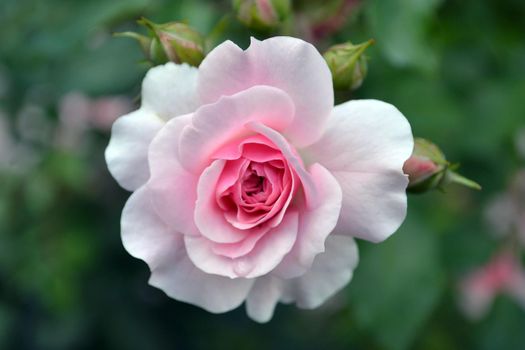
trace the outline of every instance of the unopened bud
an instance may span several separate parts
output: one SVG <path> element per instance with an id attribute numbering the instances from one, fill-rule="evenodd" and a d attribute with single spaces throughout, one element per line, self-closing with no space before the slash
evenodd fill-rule
<path id="1" fill-rule="evenodd" d="M 462 176 L 455 172 L 459 166 L 449 163 L 446 159 L 442 151 L 434 144 L 427 140 L 420 138 L 414 138 L 414 149 L 411 157 L 405 163 L 403 169 L 405 174 L 409 175 L 409 184 L 407 190 L 413 193 L 419 193 L 426 192 L 433 189 L 438 189 L 442 190 L 445 185 L 452 183 L 459 184 L 470 188 L 478 190 L 482 188 L 477 183 Z"/>
<path id="2" fill-rule="evenodd" d="M 125 32 L 121 33 L 116 33 L 115 36 L 126 37 L 131 38 L 137 40 L 144 54 L 146 60 L 155 66 L 168 62 L 169 60 L 162 46 L 157 38 L 153 37 L 146 36 L 135 32 Z"/>
<path id="3" fill-rule="evenodd" d="M 333 46 L 326 51 L 324 55 L 323 55 L 331 71 L 333 80 L 334 88 L 341 90 L 354 90 L 360 87 L 367 73 L 367 59 L 363 52 L 374 43 L 373 38 L 368 41 L 357 45 L 354 45 L 350 42 Z"/>
<path id="4" fill-rule="evenodd" d="M 233 0 L 233 7 L 239 21 L 248 27 L 256 30 L 267 31 L 277 28 L 290 14 L 291 10 L 291 4 L 290 0 Z"/>
<path id="5" fill-rule="evenodd" d="M 176 63 L 187 63 L 194 66 L 199 66 L 205 56 L 204 49 L 204 37 L 186 24 L 178 22 L 171 22 L 163 24 L 157 24 L 143 18 L 138 23 L 145 26 L 151 31 L 152 40 L 150 50 L 156 53 L 160 48 L 169 60 Z"/>

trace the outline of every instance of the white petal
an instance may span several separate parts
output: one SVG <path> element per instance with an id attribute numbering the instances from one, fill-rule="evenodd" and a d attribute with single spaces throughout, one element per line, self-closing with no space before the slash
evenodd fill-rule
<path id="1" fill-rule="evenodd" d="M 143 81 L 142 90 L 142 106 L 153 111 L 160 117 L 166 121 L 177 116 L 193 112 L 199 107 L 199 102 L 196 91 L 198 73 L 198 69 L 185 64 L 179 65 L 170 62 L 164 65 L 157 66 L 149 70 Z"/>
<path id="2" fill-rule="evenodd" d="M 330 235 L 326 241 L 326 251 L 316 257 L 311 269 L 305 274 L 296 280 L 293 287 L 289 292 L 298 307 L 308 309 L 315 308 L 319 306 L 349 283 L 353 275 L 353 271 L 356 267 L 358 262 L 358 251 L 355 242 L 351 237 L 334 235 Z"/>
<path id="3" fill-rule="evenodd" d="M 294 279 L 283 279 L 273 276 L 265 276 L 257 279 L 246 301 L 246 307 L 248 315 L 257 322 L 266 322 L 270 320 L 278 300 L 285 303 L 295 302 L 298 307 L 308 309 L 315 308 L 319 306 L 350 282 L 358 262 L 358 253 L 356 244 L 351 237 L 331 235 L 326 239 L 326 251 L 317 256 L 310 270 L 302 276 Z"/>
<path id="4" fill-rule="evenodd" d="M 147 158 L 148 148 L 151 141 L 158 131 L 165 123 L 151 112 L 144 109 L 140 109 L 136 111 L 121 117 L 113 124 L 111 138 L 105 152 L 105 157 L 109 171 L 121 186 L 127 190 L 132 191 L 143 185 L 149 179 L 149 170 Z"/>
<path id="5" fill-rule="evenodd" d="M 272 317 L 277 303 L 278 303 L 283 293 L 283 280 L 272 276 L 268 275 L 256 279 L 256 280 L 246 300 L 246 312 L 250 318 L 260 323 L 268 322 Z"/>
<path id="6" fill-rule="evenodd" d="M 197 177 L 187 172 L 180 164 L 178 157 L 178 147 L 180 139 L 180 134 L 184 127 L 191 123 L 192 113 L 169 120 L 157 134 L 150 145 L 148 157 L 151 175 L 147 185 L 152 194 L 152 201 L 158 215 L 173 229 L 184 234 L 199 235 L 193 219 L 196 197 Z"/>
<path id="7" fill-rule="evenodd" d="M 322 138 L 316 143 L 302 151 L 311 162 L 319 162 L 334 174 L 343 189 L 343 202 L 340 219 L 335 230 L 336 234 L 346 234 L 376 242 L 384 240 L 396 231 L 405 218 L 406 212 L 406 187 L 409 179 L 403 173 L 402 166 L 411 154 L 413 147 L 413 139 L 410 126 L 404 116 L 392 105 L 377 100 L 362 100 L 349 102 L 336 106 L 329 122 L 329 126 Z"/>
<path id="8" fill-rule="evenodd" d="M 162 222 L 153 209 L 151 202 L 151 195 L 146 187 L 141 187 L 130 196 L 123 210 L 121 221 L 121 236 L 124 247 L 129 254 L 144 261 L 153 269 L 162 264 L 166 257 L 170 255 L 171 247 L 174 241 L 179 241 L 180 234 L 169 230 Z"/>
<path id="9" fill-rule="evenodd" d="M 122 215 L 122 238 L 124 246 L 130 254 L 145 261 L 153 272 L 148 283 L 162 290 L 169 296 L 180 301 L 186 302 L 203 308 L 210 312 L 219 313 L 234 309 L 244 301 L 254 281 L 247 279 L 233 279 L 207 274 L 195 267 L 188 257 L 185 250 L 182 235 L 169 229 L 155 213 L 151 204 L 147 188 L 143 187 L 136 191 L 127 202 Z"/>

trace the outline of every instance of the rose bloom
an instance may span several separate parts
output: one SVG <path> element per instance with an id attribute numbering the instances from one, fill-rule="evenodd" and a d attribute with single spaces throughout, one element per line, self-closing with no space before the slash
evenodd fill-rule
<path id="1" fill-rule="evenodd" d="M 130 254 L 145 261 L 151 270 L 150 284 L 161 289 L 169 296 L 216 313 L 232 310 L 245 301 L 248 315 L 256 321 L 265 322 L 271 318 L 277 302 L 294 303 L 301 308 L 316 308 L 349 282 L 359 259 L 354 237 L 380 243 L 398 229 L 406 214 L 406 188 L 408 181 L 401 168 L 412 152 L 413 142 L 410 125 L 400 112 L 390 104 L 374 100 L 351 101 L 335 107 L 331 74 L 323 58 L 312 45 L 292 37 L 275 37 L 264 41 L 252 40 L 250 47 L 244 51 L 228 40 L 213 50 L 198 68 L 170 63 L 150 69 L 143 81 L 141 108 L 115 121 L 106 155 L 109 170 L 122 187 L 134 192 L 123 209 L 121 224 L 123 245 Z"/>

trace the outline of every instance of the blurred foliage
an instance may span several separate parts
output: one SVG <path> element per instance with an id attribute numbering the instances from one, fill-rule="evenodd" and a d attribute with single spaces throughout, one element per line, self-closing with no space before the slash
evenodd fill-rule
<path id="1" fill-rule="evenodd" d="M 120 94 L 137 97 L 146 67 L 137 63 L 143 58 L 134 41 L 111 37 L 113 33 L 137 29 L 135 21 L 143 15 L 157 22 L 185 21 L 206 35 L 213 32 L 214 40 L 232 39 L 246 48 L 250 32 L 232 17 L 231 1 L 181 0 L 68 0 L 1 0 L 0 5 L 0 118 L 11 137 L 5 143 L 12 160 L 0 164 L 0 349 L 136 349 L 159 348 L 194 349 L 216 348 L 283 349 L 525 349 L 525 312 L 512 301 L 500 296 L 486 318 L 476 322 L 467 320 L 457 307 L 457 282 L 464 273 L 486 262 L 499 245 L 484 222 L 483 211 L 489 200 L 504 189 L 513 172 L 525 164 L 514 149 L 515 131 L 525 126 L 525 45 L 524 34 L 525 2 L 518 0 L 293 1 L 295 13 L 284 32 L 314 41 L 320 50 L 348 40 L 359 42 L 374 38 L 378 44 L 368 49 L 369 71 L 363 86 L 349 97 L 382 99 L 394 104 L 409 118 L 415 134 L 440 144 L 448 158 L 462 162 L 462 172 L 485 188 L 479 193 L 452 187 L 446 192 L 410 198 L 408 219 L 395 235 L 381 246 L 359 241 L 361 260 L 351 284 L 319 310 L 307 311 L 279 305 L 272 322 L 261 326 L 249 320 L 242 309 L 221 316 L 172 300 L 147 284 L 147 265 L 128 256 L 120 242 L 119 217 L 128 193 L 118 188 L 105 168 L 103 154 L 109 135 L 107 130 L 89 130 L 81 136 L 82 145 L 72 149 L 59 146 L 55 134 L 60 125 L 59 102 L 64 94 L 75 89 L 93 97 Z M 315 31 L 309 29 L 334 9 L 349 3 L 344 22 L 333 20 L 338 26 Z M 221 30 L 212 31 L 222 18 Z"/>

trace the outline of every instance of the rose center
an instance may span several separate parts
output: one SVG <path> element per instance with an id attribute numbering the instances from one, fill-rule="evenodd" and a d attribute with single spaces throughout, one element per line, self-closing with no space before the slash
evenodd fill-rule
<path id="1" fill-rule="evenodd" d="M 268 190 L 269 184 L 267 178 L 263 174 L 259 174 L 257 170 L 250 165 L 249 167 L 243 176 L 241 184 L 242 194 L 244 200 L 250 203 L 257 202 L 261 202 L 265 201 L 268 196 Z"/>

